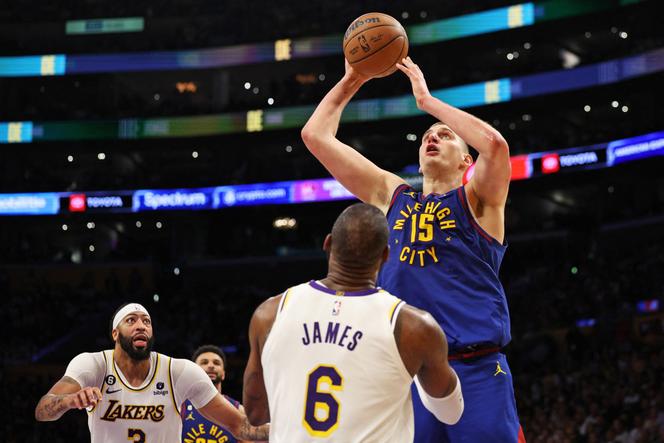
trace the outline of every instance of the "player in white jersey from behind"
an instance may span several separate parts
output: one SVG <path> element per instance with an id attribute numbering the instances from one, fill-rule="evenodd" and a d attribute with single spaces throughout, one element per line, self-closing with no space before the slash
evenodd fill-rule
<path id="1" fill-rule="evenodd" d="M 244 377 L 243 405 L 251 424 L 271 422 L 270 439 L 271 443 L 320 441 L 349 443 L 356 442 L 413 442 L 414 425 L 410 386 L 414 376 L 428 409 L 441 421 L 452 424 L 458 421 L 463 411 L 463 400 L 459 380 L 447 361 L 447 341 L 437 322 L 426 312 L 407 305 L 398 298 L 374 286 L 378 271 L 388 255 L 388 227 L 383 213 L 374 206 L 360 203 L 349 207 L 339 216 L 323 245 L 328 255 L 328 273 L 326 278 L 296 286 L 260 305 L 252 317 L 249 333 L 251 351 Z"/>
<path id="2" fill-rule="evenodd" d="M 225 427 L 239 438 L 250 440 L 267 440 L 269 426 L 253 427 L 248 422 L 246 416 L 221 396 L 206 373 L 197 365 L 189 360 L 173 358 L 151 351 L 154 340 L 151 317 L 146 309 L 138 303 L 130 303 L 120 307 L 111 320 L 111 335 L 115 344 L 114 349 L 93 353 L 81 353 L 71 361 L 63 377 L 39 400 L 35 413 L 37 421 L 51 421 L 59 419 L 69 409 L 87 409 L 92 443 L 117 442 L 180 443 L 182 425 L 179 407 L 187 399 L 209 420 Z"/>

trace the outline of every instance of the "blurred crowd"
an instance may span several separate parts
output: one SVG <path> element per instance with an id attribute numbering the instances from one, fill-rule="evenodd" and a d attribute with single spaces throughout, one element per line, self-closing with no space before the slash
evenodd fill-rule
<path id="1" fill-rule="evenodd" d="M 646 443 L 664 441 L 664 316 L 660 312 L 642 313 L 635 308 L 640 298 L 662 298 L 664 286 L 658 275 L 664 264 L 664 256 L 657 244 L 646 245 L 634 231 L 625 232 L 637 239 L 633 245 L 617 245 L 598 237 L 594 259 L 580 244 L 566 246 L 570 262 L 555 263 L 562 249 L 552 248 L 547 255 L 524 252 L 547 246 L 538 242 L 511 245 L 513 256 L 507 260 L 502 274 L 511 308 L 513 342 L 506 349 L 515 378 L 516 396 L 526 441 L 542 443 Z M 92 265 L 75 268 L 63 266 L 5 269 L 0 274 L 0 291 L 13 294 L 4 303 L 0 316 L 5 342 L 2 352 L 4 397 L 18 399 L 1 407 L 16 420 L 5 423 L 7 441 L 38 441 L 47 435 L 54 441 L 87 432 L 82 414 L 69 413 L 65 421 L 52 424 L 36 424 L 31 412 L 38 399 L 62 373 L 65 365 L 76 353 L 109 348 L 108 318 L 122 300 L 139 300 L 147 305 L 154 319 L 157 351 L 186 359 L 198 344 L 211 342 L 226 347 L 230 358 L 225 392 L 241 398 L 241 377 L 247 353 L 246 329 L 253 310 L 263 300 L 293 284 L 324 275 L 324 257 L 250 258 L 234 260 L 205 261 L 182 268 L 179 275 L 154 268 L 154 264 Z M 571 273 L 569 265 L 576 258 L 577 273 Z M 594 321 L 577 324 L 582 319 Z"/>

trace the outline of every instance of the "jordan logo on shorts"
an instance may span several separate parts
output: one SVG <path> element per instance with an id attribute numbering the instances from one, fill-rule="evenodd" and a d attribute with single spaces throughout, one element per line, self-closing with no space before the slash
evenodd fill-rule
<path id="1" fill-rule="evenodd" d="M 502 373 L 503 374 L 507 375 L 508 374 L 504 371 L 502 369 L 500 365 L 499 361 L 495 362 L 497 363 L 496 372 L 495 371 L 494 376 L 496 376 Z"/>

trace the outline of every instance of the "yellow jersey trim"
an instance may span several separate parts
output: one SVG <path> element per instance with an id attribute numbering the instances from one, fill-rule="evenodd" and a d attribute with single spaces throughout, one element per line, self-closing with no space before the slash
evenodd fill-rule
<path id="1" fill-rule="evenodd" d="M 108 361 L 106 355 L 106 351 L 102 351 L 102 355 L 104 359 L 105 364 L 105 368 L 104 375 L 101 386 L 100 387 L 100 391 L 103 399 L 103 394 L 104 387 L 106 383 L 106 379 L 108 374 Z M 85 409 L 88 414 L 92 414 L 95 410 L 97 405 L 96 405 L 89 410 Z"/>
<path id="2" fill-rule="evenodd" d="M 180 410 L 175 399 L 174 385 L 172 377 L 172 357 L 169 357 L 168 370 L 168 378 L 170 387 L 171 397 L 175 409 L 178 415 L 180 415 Z"/>
<path id="3" fill-rule="evenodd" d="M 392 324 L 394 317 L 395 310 L 396 310 L 400 303 L 402 303 L 402 300 L 398 299 L 397 300 L 390 309 L 388 317 L 390 321 L 390 324 Z"/>
<path id="4" fill-rule="evenodd" d="M 290 296 L 290 290 L 291 290 L 290 288 L 284 293 L 283 298 L 281 305 L 280 312 L 284 309 L 288 300 L 289 294 Z"/>

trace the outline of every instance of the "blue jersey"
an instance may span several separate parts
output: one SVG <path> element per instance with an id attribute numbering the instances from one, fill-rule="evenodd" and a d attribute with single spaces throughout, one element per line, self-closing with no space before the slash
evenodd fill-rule
<path id="1" fill-rule="evenodd" d="M 390 256 L 379 274 L 378 285 L 412 305 L 425 310 L 432 314 L 446 333 L 450 352 L 473 344 L 488 343 L 503 346 L 510 341 L 510 322 L 505 293 L 498 276 L 500 266 L 506 247 L 498 242 L 483 230 L 471 214 L 468 205 L 465 189 L 461 187 L 445 194 L 432 194 L 425 196 L 406 185 L 402 185 L 395 190 L 387 217 L 390 233 Z"/>
<path id="2" fill-rule="evenodd" d="M 208 443 L 236 443 L 237 439 L 226 429 L 209 421 L 198 412 L 187 399 L 183 404 L 181 409 L 182 421 L 183 425 L 182 432 L 182 443 L 197 443 L 201 442 Z M 239 408 L 239 402 L 227 396 L 224 396 L 234 407 Z"/>

